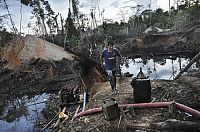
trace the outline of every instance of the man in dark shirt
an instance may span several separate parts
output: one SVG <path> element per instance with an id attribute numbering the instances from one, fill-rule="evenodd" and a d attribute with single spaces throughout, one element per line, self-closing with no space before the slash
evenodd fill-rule
<path id="1" fill-rule="evenodd" d="M 117 65 L 117 56 L 119 57 L 119 61 L 121 64 L 121 60 L 122 58 L 120 52 L 117 50 L 119 49 L 113 48 L 114 43 L 111 41 L 109 41 L 108 44 L 107 48 L 102 52 L 102 57 L 101 55 L 102 61 L 102 65 L 103 63 L 104 68 L 107 73 L 109 77 L 109 79 L 113 93 L 114 92 L 117 90 L 116 87 L 116 76 L 115 74 L 118 66 Z"/>

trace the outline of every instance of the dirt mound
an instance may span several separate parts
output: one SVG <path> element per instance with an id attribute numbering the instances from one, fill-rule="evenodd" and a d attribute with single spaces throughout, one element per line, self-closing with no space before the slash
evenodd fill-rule
<path id="1" fill-rule="evenodd" d="M 1 56 L 2 60 L 7 62 L 7 65 L 4 66 L 4 68 L 14 69 L 14 68 L 18 67 L 22 64 L 25 64 L 32 59 L 43 58 L 41 59 L 48 60 L 60 60 L 64 58 L 69 59 L 67 60 L 72 60 L 74 59 L 74 55 L 68 52 L 64 51 L 64 48 L 60 47 L 56 45 L 41 39 L 31 35 L 27 35 L 25 38 L 19 37 L 12 41 L 10 45 L 2 50 L 1 51 Z"/>

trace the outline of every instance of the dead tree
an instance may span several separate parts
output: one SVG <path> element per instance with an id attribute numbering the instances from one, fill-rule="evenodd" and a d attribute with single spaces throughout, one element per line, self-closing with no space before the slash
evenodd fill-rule
<path id="1" fill-rule="evenodd" d="M 185 68 L 181 70 L 179 74 L 174 78 L 174 80 L 178 79 L 189 67 L 195 62 L 197 61 L 195 60 L 198 60 L 200 56 L 200 51 L 191 61 Z"/>

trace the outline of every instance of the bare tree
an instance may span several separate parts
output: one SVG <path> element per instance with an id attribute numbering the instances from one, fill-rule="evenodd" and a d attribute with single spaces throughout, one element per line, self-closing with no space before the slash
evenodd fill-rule
<path id="1" fill-rule="evenodd" d="M 12 28 L 15 34 L 17 33 L 17 30 L 11 16 L 8 6 L 6 2 L 6 0 L 4 0 L 4 3 L 7 11 L 10 18 L 10 23 L 11 21 Z"/>
<path id="2" fill-rule="evenodd" d="M 36 6 L 37 7 L 39 12 L 38 11 L 40 18 L 41 18 L 44 29 L 45 35 L 48 35 L 47 30 L 45 23 L 44 11 L 41 7 L 41 4 L 39 0 L 35 0 L 34 2 Z"/>

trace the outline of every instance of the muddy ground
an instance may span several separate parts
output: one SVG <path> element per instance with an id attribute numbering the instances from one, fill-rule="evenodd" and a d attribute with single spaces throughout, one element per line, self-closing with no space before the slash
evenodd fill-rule
<path id="1" fill-rule="evenodd" d="M 0 82 L 1 86 L 0 88 L 1 104 L 0 106 L 4 106 L 5 103 L 6 105 L 6 100 L 14 99 L 17 97 L 21 97 L 25 95 L 32 96 L 39 94 L 46 93 L 57 92 L 61 89 L 67 86 L 65 85 L 67 84 L 73 88 L 73 83 L 75 88 L 77 84 L 78 84 L 76 80 L 77 76 L 74 71 L 71 70 L 72 62 L 68 61 L 69 60 L 64 59 L 60 61 L 48 61 L 41 59 L 34 59 L 27 64 L 17 69 L 13 69 L 2 68 L 0 72 L 1 77 L 0 78 Z"/>
<path id="2" fill-rule="evenodd" d="M 119 117 L 113 120 L 109 121 L 105 120 L 103 113 L 99 113 L 92 115 L 81 117 L 72 121 L 70 120 L 73 116 L 78 105 L 74 105 L 68 109 L 69 119 L 61 124 L 57 128 L 53 128 L 53 124 L 51 127 L 58 132 L 58 130 L 65 131 L 133 131 L 137 130 L 156 131 L 163 131 L 162 129 L 166 129 L 165 131 L 195 131 L 200 129 L 198 128 L 185 128 L 181 129 L 179 126 L 177 129 L 172 126 L 168 128 L 163 128 L 158 126 L 157 123 L 161 122 L 163 123 L 167 121 L 173 120 L 184 121 L 190 121 L 194 122 L 199 123 L 199 118 L 178 110 L 173 114 L 169 114 L 169 109 L 165 108 L 156 108 L 132 109 L 130 108 L 125 110 L 126 112 L 122 119 Z M 183 83 L 179 80 L 175 81 L 159 80 L 151 81 L 152 91 L 152 102 L 167 102 L 174 101 L 188 106 L 197 110 L 200 110 L 200 103 L 199 105 L 200 98 L 200 94 L 197 89 Z M 119 90 L 117 94 L 112 92 L 111 91 L 110 87 L 108 82 L 102 83 L 97 83 L 92 87 L 93 91 L 97 91 L 90 99 L 87 105 L 87 109 L 90 109 L 98 107 L 102 107 L 104 101 L 108 99 L 113 98 L 117 100 L 118 104 L 134 103 L 133 89 L 130 83 L 133 78 L 125 77 L 121 77 L 123 78 L 118 78 L 118 82 L 117 87 Z M 59 104 L 60 100 L 57 98 L 53 98 L 51 105 L 46 109 L 53 108 L 58 108 L 53 104 Z"/>
<path id="3" fill-rule="evenodd" d="M 61 100 L 61 96 L 57 93 L 61 90 L 66 95 L 74 91 L 74 89 L 79 89 L 78 94 L 83 94 L 83 87 L 87 87 L 89 98 L 86 109 L 90 109 L 96 107 L 101 107 L 105 99 L 115 98 L 119 104 L 130 103 L 134 103 L 133 90 L 130 84 L 132 78 L 126 77 L 118 78 L 118 82 L 117 86 L 119 90 L 117 94 L 113 94 L 110 89 L 109 83 L 102 79 L 100 79 L 101 73 L 95 67 L 95 65 L 88 65 L 87 61 L 83 62 L 75 61 L 69 61 L 65 59 L 58 61 L 46 61 L 42 59 L 35 59 L 18 69 L 12 70 L 4 68 L 6 62 L 0 61 L 0 103 L 1 111 L 7 104 L 7 100 L 11 100 L 26 95 L 30 96 L 45 93 L 56 93 L 57 95 L 47 103 L 47 108 L 43 110 L 43 119 L 36 125 L 42 129 L 63 107 L 67 106 L 66 114 L 70 117 L 65 121 L 55 126 L 58 116 L 47 126 L 54 131 L 132 131 L 138 130 L 155 131 L 163 131 L 164 128 L 158 126 L 157 123 L 162 123 L 178 121 L 191 121 L 194 123 L 199 123 L 199 118 L 196 117 L 178 110 L 172 115 L 169 112 L 167 108 L 135 109 L 129 109 L 125 110 L 125 115 L 110 121 L 105 120 L 102 113 L 100 113 L 71 120 L 79 104 L 79 98 L 74 98 Z M 199 42 L 200 37 L 199 36 L 200 28 L 196 27 L 181 32 L 177 32 L 170 34 L 151 34 L 143 36 L 139 38 L 132 38 L 116 39 L 116 48 L 118 46 L 123 56 L 128 56 L 155 55 L 170 54 L 191 53 L 194 55 L 200 51 Z M 151 80 L 152 92 L 152 102 L 167 102 L 174 101 L 183 104 L 200 111 L 200 92 L 199 85 L 196 85 L 200 77 L 198 71 L 194 74 L 189 74 L 185 77 L 188 78 L 192 77 L 193 81 L 187 81 L 183 78 L 176 80 Z M 199 127 L 190 128 L 176 129 L 176 127 L 170 127 L 165 130 L 168 131 L 194 131 L 199 130 Z M 81 74 L 83 81 L 80 79 L 79 73 Z M 86 86 L 83 85 L 84 82 Z M 70 95 L 66 97 L 71 97 Z"/>

